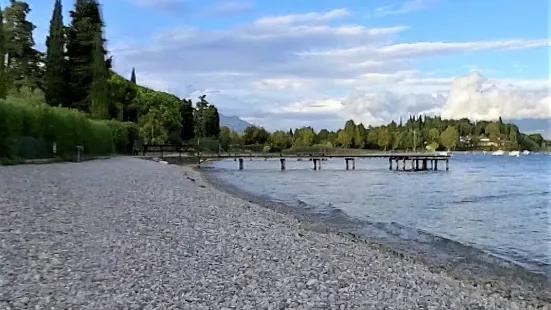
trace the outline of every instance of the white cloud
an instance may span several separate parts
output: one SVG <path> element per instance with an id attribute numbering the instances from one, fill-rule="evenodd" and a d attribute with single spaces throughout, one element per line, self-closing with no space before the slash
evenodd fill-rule
<path id="1" fill-rule="evenodd" d="M 389 5 L 377 8 L 374 10 L 373 14 L 381 16 L 384 15 L 392 15 L 403 14 L 412 12 L 426 9 L 436 4 L 439 0 L 408 0 L 404 2 L 399 6 Z"/>
<path id="2" fill-rule="evenodd" d="M 186 0 L 125 0 L 128 2 L 139 6 L 155 8 L 168 11 L 181 10 L 182 6 L 186 4 Z"/>
<path id="3" fill-rule="evenodd" d="M 173 92 L 180 96 L 194 96 L 201 91 L 209 91 L 208 97 L 223 113 L 253 119 L 259 124 L 273 129 L 290 124 L 314 123 L 316 128 L 329 126 L 350 118 L 374 124 L 413 113 L 437 113 L 444 107 L 444 111 L 460 111 L 453 104 L 464 98 L 466 92 L 476 93 L 470 85 L 454 83 L 450 90 L 453 77 L 428 77 L 414 69 L 415 61 L 428 57 L 451 55 L 462 52 L 495 49 L 521 49 L 549 45 L 549 39 L 477 41 L 473 42 L 434 42 L 394 43 L 395 37 L 409 28 L 401 25 L 382 28 L 343 24 L 339 21 L 350 13 L 345 8 L 330 11 L 267 17 L 227 29 L 211 30 L 187 27 L 172 29 L 160 34 L 144 46 L 128 45 L 121 42 L 115 56 L 115 70 L 128 75 L 132 67 L 136 67 L 138 80 L 146 85 Z M 513 79 L 487 81 L 501 88 L 499 95 L 483 95 L 485 102 L 499 98 L 508 105 L 499 112 L 526 117 L 538 117 L 549 103 L 540 100 L 546 95 L 548 80 L 517 80 Z M 469 111 L 480 116 L 492 115 L 493 111 L 485 105 Z M 452 100 L 446 104 L 447 94 L 453 94 Z M 505 102 L 503 96 L 517 96 Z"/>
<path id="4" fill-rule="evenodd" d="M 489 87 L 485 86 L 486 79 L 476 71 L 466 76 L 457 78 L 453 81 L 448 99 L 441 110 L 442 117 L 447 118 L 468 118 L 478 120 L 484 119 L 513 118 L 551 118 L 551 97 L 547 94 L 528 94 L 507 90 L 500 90 L 494 85 Z"/>
<path id="5" fill-rule="evenodd" d="M 324 12 L 312 12 L 301 14 L 294 14 L 271 17 L 267 17 L 258 19 L 255 23 L 262 24 L 285 24 L 308 23 L 319 23 L 326 22 L 344 17 L 350 14 L 347 9 L 341 8 L 343 9 L 335 9 L 330 11 Z"/>
<path id="6" fill-rule="evenodd" d="M 202 11 L 207 15 L 217 15 L 224 16 L 236 14 L 241 13 L 252 8 L 254 4 L 249 1 L 231 1 L 228 0 L 224 1 L 220 1 L 216 2 L 209 6 Z"/>

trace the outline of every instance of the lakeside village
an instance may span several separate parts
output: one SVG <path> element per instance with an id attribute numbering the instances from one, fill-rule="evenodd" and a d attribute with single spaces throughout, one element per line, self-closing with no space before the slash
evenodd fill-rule
<path id="1" fill-rule="evenodd" d="M 231 124 L 220 124 L 220 116 L 215 105 L 209 103 L 203 94 L 196 102 L 138 85 L 135 69 L 128 79 L 112 71 L 113 56 L 105 49 L 104 25 L 97 0 L 77 0 L 70 16 L 70 25 L 63 24 L 61 0 L 55 0 L 45 52 L 36 50 L 33 36 L 34 24 L 26 18 L 32 9 L 25 1 L 11 1 L 0 13 L 0 54 L 6 61 L 0 63 L 0 163 L 14 163 L 22 159 L 47 158 L 52 156 L 73 158 L 76 149 L 87 155 L 135 154 L 145 144 L 181 145 L 193 144 L 202 152 L 222 152 L 302 153 L 315 152 L 353 154 L 372 151 L 383 152 L 420 152 L 484 151 L 499 155 L 508 154 L 513 156 L 538 151 L 551 152 L 551 143 L 539 134 L 523 134 L 516 125 L 505 123 L 501 120 L 473 122 L 467 119 L 445 120 L 437 116 L 411 116 L 406 120 L 379 126 L 357 124 L 351 120 L 347 121 L 342 129 L 334 131 L 323 129 L 316 131 L 310 126 L 293 129 L 270 132 L 261 127 L 251 126 L 238 133 Z"/>

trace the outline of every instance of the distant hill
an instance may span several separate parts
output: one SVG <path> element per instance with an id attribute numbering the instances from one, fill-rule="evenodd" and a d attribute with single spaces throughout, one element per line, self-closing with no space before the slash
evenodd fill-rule
<path id="1" fill-rule="evenodd" d="M 226 116 L 221 114 L 219 115 L 220 119 L 220 126 L 226 126 L 232 130 L 237 132 L 240 133 L 244 132 L 247 127 L 252 126 L 253 125 L 243 120 L 236 116 Z"/>

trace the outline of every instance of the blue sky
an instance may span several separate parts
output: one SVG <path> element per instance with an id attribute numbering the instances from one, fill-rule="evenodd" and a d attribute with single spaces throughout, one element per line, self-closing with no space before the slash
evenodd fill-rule
<path id="1" fill-rule="evenodd" d="M 139 82 L 158 89 L 170 91 L 182 97 L 207 93 L 210 99 L 224 114 L 235 115 L 270 129 L 293 127 L 311 124 L 316 128 L 341 126 L 347 118 L 375 125 L 413 113 L 440 113 L 448 117 L 494 118 L 497 114 L 510 119 L 551 118 L 551 101 L 548 94 L 549 46 L 548 1 L 476 0 L 341 0 L 216 1 L 180 0 L 110 0 L 102 2 L 109 48 L 115 58 L 115 69 L 126 76 L 136 66 Z M 37 26 L 36 39 L 38 45 L 42 47 L 54 1 L 30 0 L 32 11 L 30 18 Z M 66 13 L 72 8 L 74 1 L 64 0 Z M 493 85 L 497 88 L 482 92 Z"/>

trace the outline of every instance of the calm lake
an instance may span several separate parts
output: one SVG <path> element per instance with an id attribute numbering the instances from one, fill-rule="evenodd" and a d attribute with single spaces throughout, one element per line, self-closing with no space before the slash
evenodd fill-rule
<path id="1" fill-rule="evenodd" d="M 449 259 L 471 257 L 473 251 L 488 256 L 491 260 L 495 257 L 517 264 L 531 271 L 551 275 L 551 225 L 549 207 L 551 200 L 551 157 L 548 153 L 532 154 L 518 157 L 455 153 L 450 161 L 450 170 L 445 172 L 443 162 L 439 171 L 409 172 L 388 170 L 388 159 L 356 159 L 356 170 L 346 171 L 344 159 L 330 159 L 322 163 L 322 170 L 312 171 L 312 162 L 287 159 L 287 171 L 280 171 L 279 159 L 244 161 L 244 171 L 238 171 L 238 163 L 232 160 L 213 162 L 209 164 L 208 175 L 214 181 L 229 185 L 251 195 L 282 203 L 299 211 L 368 236 L 375 237 L 407 249 Z"/>

